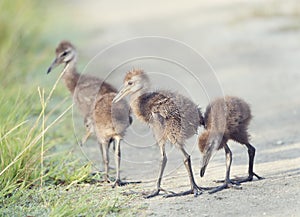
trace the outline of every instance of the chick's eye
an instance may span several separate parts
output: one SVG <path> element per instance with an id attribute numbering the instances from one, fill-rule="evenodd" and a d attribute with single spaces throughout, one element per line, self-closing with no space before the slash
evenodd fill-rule
<path id="1" fill-rule="evenodd" d="M 129 80 L 128 85 L 132 85 L 134 83 L 130 81 Z"/>
<path id="2" fill-rule="evenodd" d="M 63 57 L 67 55 L 68 53 L 69 52 L 65 51 L 60 55 Z"/>

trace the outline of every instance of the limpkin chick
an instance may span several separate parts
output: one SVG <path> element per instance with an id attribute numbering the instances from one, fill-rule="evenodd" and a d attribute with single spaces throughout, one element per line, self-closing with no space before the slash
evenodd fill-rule
<path id="1" fill-rule="evenodd" d="M 77 56 L 77 52 L 74 46 L 69 41 L 61 41 L 55 51 L 56 57 L 46 73 L 50 73 L 52 69 L 62 64 L 64 65 L 64 73 L 62 77 L 66 86 L 71 93 L 73 97 L 74 104 L 78 107 L 79 111 L 84 118 L 84 122 L 88 130 L 88 134 L 82 141 L 86 140 L 91 133 L 95 132 L 100 146 L 105 169 L 105 179 L 108 180 L 108 159 L 107 154 L 108 152 L 106 148 L 110 142 L 116 142 L 118 147 L 115 154 L 119 156 L 116 158 L 117 176 L 115 184 L 122 184 L 120 180 L 119 173 L 120 157 L 119 146 L 120 139 L 124 136 L 125 129 L 128 127 L 128 120 L 131 118 L 128 111 L 129 107 L 127 103 L 123 101 L 119 104 L 113 107 L 115 108 L 124 109 L 123 116 L 117 116 L 112 116 L 111 111 L 107 111 L 112 105 L 112 101 L 117 91 L 114 87 L 101 79 L 97 77 L 78 73 L 76 69 Z M 108 133 L 106 129 L 111 129 L 111 125 L 106 125 L 107 121 L 112 119 L 118 128 L 113 128 L 114 134 Z M 98 132 L 101 131 L 101 127 L 103 127 L 103 132 L 107 132 L 104 135 Z M 101 118 L 106 116 L 106 120 Z M 101 124 L 101 120 L 103 120 L 103 124 Z M 104 114 L 100 112 L 105 111 Z"/>
<path id="2" fill-rule="evenodd" d="M 100 149 L 102 153 L 103 159 L 103 163 L 105 171 L 105 181 L 110 181 L 108 176 L 109 170 L 109 147 L 111 142 L 114 142 L 115 159 L 116 171 L 116 177 L 113 186 L 119 186 L 127 184 L 127 182 L 122 182 L 120 178 L 120 163 L 121 157 L 120 142 L 124 136 L 127 128 L 129 127 L 132 121 L 130 114 L 130 108 L 128 104 L 125 100 L 121 100 L 116 103 L 112 103 L 113 99 L 118 94 L 114 93 L 110 93 L 106 94 L 97 96 L 95 104 L 92 109 L 92 113 L 85 121 L 86 126 L 87 130 L 87 134 L 83 141 L 83 144 L 91 133 L 95 133 L 98 141 L 100 145 Z"/>
<path id="3" fill-rule="evenodd" d="M 255 152 L 255 148 L 249 143 L 248 125 L 252 117 L 249 105 L 242 99 L 235 97 L 226 96 L 225 98 L 219 98 L 213 101 L 207 106 L 204 118 L 205 126 L 205 130 L 198 139 L 198 145 L 200 150 L 203 155 L 203 159 L 200 172 L 200 176 L 203 177 L 207 166 L 211 157 L 215 150 L 223 149 L 224 147 L 226 159 L 226 174 L 224 184 L 210 191 L 210 193 L 214 193 L 228 187 L 235 187 L 239 188 L 238 185 L 243 182 L 252 181 L 254 175 L 259 179 L 263 178 L 253 172 L 253 168 Z M 234 180 L 230 178 L 230 171 L 232 160 L 232 153 L 227 144 L 227 140 L 233 140 L 246 146 L 248 150 L 249 161 L 248 174 L 248 178 L 238 179 Z"/>
<path id="4" fill-rule="evenodd" d="M 142 70 L 131 70 L 126 75 L 124 81 L 124 86 L 114 99 L 115 103 L 122 99 L 126 95 L 130 94 L 130 105 L 133 112 L 139 120 L 149 125 L 159 146 L 161 154 L 161 159 L 159 172 L 156 189 L 145 198 L 149 198 L 158 195 L 161 190 L 161 182 L 164 170 L 167 162 L 167 158 L 165 150 L 165 145 L 168 141 L 173 144 L 182 152 L 184 159 L 184 163 L 188 173 L 191 189 L 185 192 L 170 194 L 166 196 L 178 196 L 190 194 L 199 195 L 202 191 L 195 182 L 192 171 L 190 156 L 185 149 L 185 140 L 196 134 L 198 128 L 202 122 L 202 116 L 196 104 L 186 97 L 182 95 L 174 93 L 170 91 L 157 91 L 149 92 L 150 82 L 148 75 Z"/>

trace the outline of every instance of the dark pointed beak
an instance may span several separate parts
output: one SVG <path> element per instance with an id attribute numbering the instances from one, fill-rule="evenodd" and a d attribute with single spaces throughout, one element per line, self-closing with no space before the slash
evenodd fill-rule
<path id="1" fill-rule="evenodd" d="M 203 177 L 204 176 L 207 165 L 206 165 L 202 167 L 200 171 L 200 177 Z"/>
<path id="2" fill-rule="evenodd" d="M 214 149 L 215 150 L 213 146 L 209 145 L 209 147 L 203 155 L 202 158 L 202 162 L 200 166 L 201 170 L 200 168 L 200 177 L 203 177 L 205 173 L 207 166 L 211 158 L 213 153 L 214 153 Z"/>
<path id="3" fill-rule="evenodd" d="M 57 57 L 52 63 L 50 67 L 48 68 L 47 73 L 48 75 L 50 73 L 52 69 L 56 67 L 58 65 L 57 61 Z"/>

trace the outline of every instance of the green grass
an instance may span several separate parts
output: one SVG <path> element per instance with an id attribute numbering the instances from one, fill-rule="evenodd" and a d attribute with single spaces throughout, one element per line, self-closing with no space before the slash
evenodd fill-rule
<path id="1" fill-rule="evenodd" d="M 118 191 L 111 191 L 110 186 L 100 186 L 85 184 L 87 185 L 76 185 L 69 188 L 60 186 L 54 187 L 45 187 L 40 189 L 22 190 L 17 192 L 14 197 L 8 198 L 6 200 L 5 205 L 0 211 L 0 216 L 76 216 L 112 216 L 116 215 L 125 216 L 131 216 L 134 214 L 138 213 L 140 208 L 130 204 L 131 201 L 135 199 L 134 196 L 124 196 Z"/>
<path id="2" fill-rule="evenodd" d="M 71 113 L 71 98 L 65 87 L 56 79 L 59 75 L 55 74 L 46 76 L 47 66 L 54 56 L 54 49 L 53 44 L 47 44 L 51 39 L 41 36 L 43 25 L 43 9 L 47 6 L 45 2 L 36 0 L 26 1 L 18 0 L 14 1 L 2 0 L 0 4 L 0 81 L 2 90 L 0 94 L 0 216 L 79 216 L 132 215 L 137 211 L 128 205 L 135 198 L 123 196 L 121 191 L 106 186 L 91 185 L 85 183 L 92 183 L 94 178 L 90 176 L 91 166 L 88 162 L 83 161 L 75 152 L 77 144 L 73 135 Z"/>

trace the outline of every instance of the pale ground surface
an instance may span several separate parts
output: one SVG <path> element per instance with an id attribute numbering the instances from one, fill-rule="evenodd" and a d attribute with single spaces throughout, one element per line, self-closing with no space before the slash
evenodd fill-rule
<path id="1" fill-rule="evenodd" d="M 165 199 L 160 196 L 149 200 L 141 199 L 140 203 L 149 205 L 147 210 L 140 215 L 151 216 L 300 216 L 300 95 L 300 5 L 297 0 L 285 1 L 244 1 L 240 0 L 203 2 L 194 0 L 181 3 L 182 1 L 116 1 L 106 1 L 80 1 L 64 2 L 69 10 L 64 15 L 73 17 L 74 23 L 84 32 L 75 42 L 84 58 L 90 59 L 102 49 L 113 44 L 133 37 L 153 35 L 173 38 L 186 43 L 203 55 L 213 67 L 225 94 L 240 96 L 251 104 L 254 117 L 250 127 L 253 145 L 256 147 L 255 172 L 267 179 L 244 184 L 242 190 L 229 189 L 212 195 L 206 193 L 196 198 L 189 196 L 177 198 Z M 135 123 L 128 133 L 125 140 L 132 145 L 123 144 L 122 176 L 130 180 L 140 180 L 144 181 L 136 188 L 150 190 L 155 186 L 159 159 L 159 149 L 153 143 L 153 139 L 147 128 Z M 211 161 L 204 178 L 199 177 L 200 154 L 196 146 L 194 137 L 187 143 L 189 152 L 192 156 L 193 168 L 197 183 L 201 186 L 214 186 L 213 180 L 223 178 L 225 169 L 224 151 L 219 151 Z M 169 190 L 178 191 L 187 190 L 189 185 L 181 154 L 175 149 L 168 145 L 168 162 L 162 186 Z M 248 158 L 246 148 L 230 142 L 233 155 L 232 175 L 246 175 Z M 119 53 L 109 56 L 106 62 L 99 59 L 97 67 L 104 71 L 111 70 L 115 60 L 131 50 L 123 50 Z M 201 106 L 206 107 L 208 99 L 199 97 L 203 92 L 193 86 L 193 81 L 188 79 L 192 86 L 183 85 Z M 99 152 L 92 139 L 84 149 L 91 159 L 99 159 Z M 162 87 L 176 90 L 176 85 L 165 79 L 156 83 L 156 87 Z M 121 74 L 112 81 L 120 87 L 125 71 L 121 70 Z M 152 62 L 141 62 L 137 65 L 149 71 Z M 174 83 L 184 83 L 187 78 L 184 74 L 180 78 L 177 74 Z M 140 49 L 151 50 L 151 44 L 144 44 Z M 162 72 L 170 66 L 162 63 Z M 153 62 L 156 66 L 159 70 L 159 62 Z M 170 53 L 178 51 L 170 49 Z M 190 64 L 198 65 L 197 61 Z M 98 73 L 102 78 L 105 74 Z"/>

